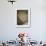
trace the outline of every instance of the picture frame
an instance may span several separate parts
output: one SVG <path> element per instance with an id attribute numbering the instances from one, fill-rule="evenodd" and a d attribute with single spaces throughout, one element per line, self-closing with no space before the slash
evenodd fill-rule
<path id="1" fill-rule="evenodd" d="M 31 25 L 30 20 L 31 15 L 30 12 L 30 8 L 17 8 L 16 11 L 16 27 L 30 27 L 30 23 Z M 20 22 L 20 20 L 21 20 L 21 21 Z"/>

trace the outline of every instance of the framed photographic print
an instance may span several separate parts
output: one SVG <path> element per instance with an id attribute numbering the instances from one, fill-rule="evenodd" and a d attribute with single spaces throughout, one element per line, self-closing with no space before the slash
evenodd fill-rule
<path id="1" fill-rule="evenodd" d="M 30 9 L 28 8 L 20 8 L 16 9 L 16 27 L 30 27 Z"/>

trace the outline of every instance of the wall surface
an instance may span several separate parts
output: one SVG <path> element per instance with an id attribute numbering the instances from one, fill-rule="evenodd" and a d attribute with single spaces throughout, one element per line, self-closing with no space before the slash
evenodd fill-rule
<path id="1" fill-rule="evenodd" d="M 28 35 L 32 35 L 30 37 L 34 40 L 40 41 L 41 40 L 46 40 L 46 12 L 45 14 L 46 10 L 45 8 L 46 8 L 45 4 L 46 6 L 45 1 L 46 0 L 17 0 L 17 2 L 12 5 L 11 3 L 6 0 L 0 0 L 0 40 L 15 40 L 16 38 L 18 33 L 20 32 L 24 32 L 30 34 Z M 29 28 L 16 28 L 16 20 L 15 22 L 16 18 L 16 9 L 18 8 L 31 8 L 31 21 L 30 19 L 31 23 L 31 27 Z"/>

